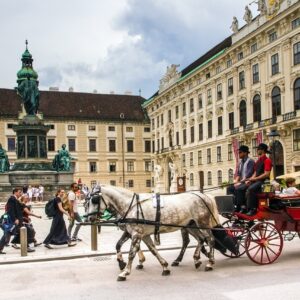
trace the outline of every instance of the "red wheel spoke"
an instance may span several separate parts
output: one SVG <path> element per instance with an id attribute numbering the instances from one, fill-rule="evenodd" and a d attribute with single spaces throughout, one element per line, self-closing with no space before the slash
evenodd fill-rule
<path id="1" fill-rule="evenodd" d="M 264 248 L 266 254 L 269 262 L 272 260 L 270 258 L 268 252 L 266 248 Z"/>
<path id="2" fill-rule="evenodd" d="M 257 235 L 253 230 L 251 233 L 251 235 L 252 235 L 255 236 L 257 240 L 258 238 L 258 240 L 261 239 L 261 237 Z M 251 236 L 252 240 L 254 238 Z"/>
<path id="3" fill-rule="evenodd" d="M 253 256 L 254 260 L 255 258 L 260 250 L 261 250 L 261 249 L 260 245 L 258 249 L 256 252 Z"/>
<path id="4" fill-rule="evenodd" d="M 269 243 L 267 244 L 271 246 L 280 247 L 281 246 L 279 242 L 279 244 Z"/>
<path id="5" fill-rule="evenodd" d="M 268 246 L 267 248 L 275 255 L 277 255 L 277 253 L 273 251 L 273 249 Z"/>
<path id="6" fill-rule="evenodd" d="M 268 241 L 272 241 L 280 239 L 279 238 L 279 236 L 275 236 L 277 237 L 274 237 L 270 239 L 268 239 Z"/>
<path id="7" fill-rule="evenodd" d="M 274 230 L 268 235 L 269 236 L 265 238 L 269 239 L 274 236 L 278 236 L 278 232 Z M 273 234 L 272 235 L 272 233 L 273 233 Z"/>
<path id="8" fill-rule="evenodd" d="M 249 252 L 257 248 L 257 247 L 261 247 L 259 246 L 261 245 L 257 244 L 251 248 L 248 249 Z"/>

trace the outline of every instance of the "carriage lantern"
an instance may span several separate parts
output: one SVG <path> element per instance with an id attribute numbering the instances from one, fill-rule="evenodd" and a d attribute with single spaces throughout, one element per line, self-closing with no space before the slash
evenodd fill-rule
<path id="1" fill-rule="evenodd" d="M 273 170 L 273 174 L 275 180 L 277 175 L 276 172 L 276 143 L 280 136 L 279 132 L 275 129 L 272 129 L 270 133 L 269 132 L 268 137 L 272 139 L 272 156 Z"/>

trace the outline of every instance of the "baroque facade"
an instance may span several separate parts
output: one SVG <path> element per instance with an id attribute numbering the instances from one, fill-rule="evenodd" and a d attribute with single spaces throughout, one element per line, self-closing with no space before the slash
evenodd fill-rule
<path id="1" fill-rule="evenodd" d="M 233 180 L 236 162 L 234 150 L 242 143 L 250 147 L 252 157 L 256 158 L 256 145 L 261 140 L 271 146 L 276 145 L 276 175 L 300 170 L 300 2 L 296 0 L 285 0 L 283 1 L 267 1 L 267 6 L 260 8 L 260 13 L 254 20 L 247 7 L 244 18 L 247 22 L 242 28 L 238 28 L 238 23 L 235 17 L 234 33 L 180 72 L 175 65 L 171 65 L 160 82 L 159 90 L 144 104 L 151 122 L 152 154 L 152 164 L 160 165 L 164 171 L 161 176 L 161 192 L 169 192 L 171 184 L 169 162 L 176 164 L 177 175 L 185 179 L 186 190 L 207 189 Z M 279 140 L 274 141 L 267 135 L 274 129 L 280 134 Z"/>
<path id="2" fill-rule="evenodd" d="M 45 124 L 52 126 L 47 136 L 48 158 L 52 160 L 62 144 L 66 144 L 67 148 L 74 159 L 72 163 L 74 168 L 74 179 L 90 186 L 97 182 L 125 187 L 138 192 L 151 192 L 151 136 L 149 122 L 147 117 L 141 106 L 144 100 L 142 97 L 129 95 L 99 94 L 52 91 L 40 91 L 40 100 L 39 116 L 43 117 Z M 15 90 L 7 89 L 0 89 L 0 142 L 6 150 L 11 164 L 16 160 L 16 135 L 12 128 L 17 122 L 22 113 L 22 105 Z"/>

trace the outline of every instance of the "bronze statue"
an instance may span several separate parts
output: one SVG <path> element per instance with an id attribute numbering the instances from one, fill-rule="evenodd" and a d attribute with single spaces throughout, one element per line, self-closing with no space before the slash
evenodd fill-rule
<path id="1" fill-rule="evenodd" d="M 64 144 L 63 143 L 62 147 L 55 156 L 52 163 L 53 168 L 57 171 L 70 171 L 70 162 L 73 158 L 71 156 L 69 152 L 66 148 L 66 145 Z"/>
<path id="2" fill-rule="evenodd" d="M 0 144 L 0 173 L 6 172 L 9 171 L 10 165 L 8 158 L 8 157 L 5 150 L 2 148 L 2 144 Z"/>

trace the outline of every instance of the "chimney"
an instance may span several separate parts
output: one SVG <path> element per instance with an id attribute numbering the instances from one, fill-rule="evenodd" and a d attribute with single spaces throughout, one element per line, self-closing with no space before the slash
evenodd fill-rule
<path id="1" fill-rule="evenodd" d="M 110 91 L 110 94 L 115 94 L 115 92 L 114 91 Z"/>
<path id="2" fill-rule="evenodd" d="M 94 94 L 97 94 L 97 90 L 95 88 L 93 91 Z"/>
<path id="3" fill-rule="evenodd" d="M 49 87 L 49 91 L 59 91 L 59 87 Z"/>
<path id="4" fill-rule="evenodd" d="M 69 92 L 74 92 L 74 88 L 72 87 L 70 87 L 69 90 Z"/>
<path id="5" fill-rule="evenodd" d="M 126 95 L 132 95 L 132 92 L 128 90 L 123 93 Z"/>

